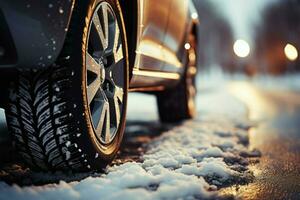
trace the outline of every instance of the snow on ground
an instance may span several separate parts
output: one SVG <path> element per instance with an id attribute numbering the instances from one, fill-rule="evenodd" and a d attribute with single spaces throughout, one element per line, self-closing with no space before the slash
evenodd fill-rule
<path id="1" fill-rule="evenodd" d="M 233 81 L 245 81 L 249 82 L 258 87 L 263 89 L 274 90 L 279 90 L 296 91 L 300 92 L 300 73 L 291 73 L 285 74 L 278 76 L 274 76 L 266 74 L 259 74 L 255 76 L 251 77 L 244 74 L 234 73 L 236 74 L 230 74 L 222 72 L 218 66 L 214 66 L 208 71 L 203 72 L 203 75 L 199 76 L 198 80 L 198 84 L 199 88 L 214 87 L 218 87 L 223 84 L 223 85 Z"/>
<path id="2" fill-rule="evenodd" d="M 259 156 L 259 152 L 255 150 L 251 152 L 247 149 L 248 139 L 248 129 L 251 125 L 246 118 L 247 109 L 226 91 L 226 87 L 215 87 L 211 89 L 201 89 L 200 94 L 197 99 L 199 116 L 197 119 L 184 122 L 173 127 L 145 145 L 146 152 L 141 156 L 141 162 L 129 162 L 109 167 L 103 175 L 91 176 L 80 181 L 75 181 L 68 183 L 61 181 L 57 184 L 51 184 L 40 186 L 21 187 L 16 185 L 10 186 L 0 181 L 0 200 L 15 199 L 33 200 L 38 199 L 84 199 L 88 200 L 105 199 L 131 199 L 206 199 L 219 198 L 218 189 L 235 184 L 244 184 L 250 181 L 254 177 L 248 168 L 249 158 Z M 137 119 L 148 120 L 157 120 L 157 112 L 155 106 L 155 99 L 141 94 L 130 94 L 128 116 L 129 120 Z"/>

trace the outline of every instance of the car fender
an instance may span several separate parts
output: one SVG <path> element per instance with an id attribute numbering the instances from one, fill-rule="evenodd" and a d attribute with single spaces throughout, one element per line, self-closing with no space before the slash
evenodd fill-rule
<path id="1" fill-rule="evenodd" d="M 5 30 L 8 34 L 11 41 L 5 39 L 4 43 L 9 42 L 14 46 L 16 59 L 8 63 L 0 63 L 0 68 L 33 68 L 46 67 L 54 63 L 59 55 L 64 43 L 73 9 L 74 4 L 74 0 L 64 0 L 56 1 L 58 0 L 38 1 L 30 0 L 26 1 L 12 0 L 9 1 L 5 0 L 0 0 L 0 13 L 2 17 L 0 23 L 1 25 L 6 26 Z"/>

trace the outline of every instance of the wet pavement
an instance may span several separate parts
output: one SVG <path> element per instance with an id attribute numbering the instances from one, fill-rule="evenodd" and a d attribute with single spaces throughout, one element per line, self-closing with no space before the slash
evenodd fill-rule
<path id="1" fill-rule="evenodd" d="M 259 163 L 252 166 L 251 168 L 254 172 L 255 178 L 254 182 L 244 186 L 235 186 L 223 191 L 226 194 L 233 194 L 242 199 L 300 199 L 300 93 L 288 91 L 263 90 L 255 87 L 247 83 L 232 83 L 230 87 L 231 92 L 239 99 L 246 104 L 249 109 L 249 118 L 259 122 L 257 127 L 250 129 L 250 148 L 255 148 L 261 150 L 262 156 Z"/>

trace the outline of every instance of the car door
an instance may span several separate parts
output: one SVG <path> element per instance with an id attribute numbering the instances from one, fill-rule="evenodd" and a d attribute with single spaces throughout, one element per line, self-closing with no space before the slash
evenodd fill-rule
<path id="1" fill-rule="evenodd" d="M 162 53 L 162 48 L 165 37 L 165 33 L 168 21 L 169 10 L 171 5 L 171 0 L 139 0 L 139 19 L 137 48 L 136 51 L 135 69 L 144 70 L 152 70 L 150 71 L 162 70 L 164 57 Z"/>
<path id="2" fill-rule="evenodd" d="M 188 25 L 188 8 L 189 0 L 172 0 L 170 7 L 170 12 L 168 22 L 168 24 L 165 35 L 163 53 L 165 58 L 164 71 L 173 72 L 177 72 L 181 69 L 181 65 L 182 53 L 179 51 L 182 50 L 182 45 L 184 44 Z"/>

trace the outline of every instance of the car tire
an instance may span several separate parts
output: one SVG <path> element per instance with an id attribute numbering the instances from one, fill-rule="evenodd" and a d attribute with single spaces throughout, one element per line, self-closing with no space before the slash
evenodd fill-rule
<path id="1" fill-rule="evenodd" d="M 196 104 L 195 102 L 197 90 L 196 92 L 195 80 L 197 71 L 196 65 L 197 61 L 196 46 L 196 40 L 194 35 L 190 34 L 188 38 L 188 43 L 189 45 L 185 47 L 186 49 L 186 58 L 184 62 L 185 64 L 185 70 L 180 82 L 173 88 L 157 93 L 157 102 L 160 120 L 163 122 L 172 123 L 180 122 L 184 120 L 193 118 L 196 114 Z"/>
<path id="2" fill-rule="evenodd" d="M 30 167 L 34 169 L 48 171 L 87 171 L 100 169 L 110 163 L 116 155 L 121 143 L 125 127 L 128 86 L 128 60 L 125 29 L 120 6 L 117 0 L 91 0 L 89 1 L 76 1 L 64 46 L 61 54 L 54 65 L 45 69 L 26 72 L 19 72 L 18 81 L 10 91 L 10 104 L 7 112 L 8 124 L 17 152 Z"/>

